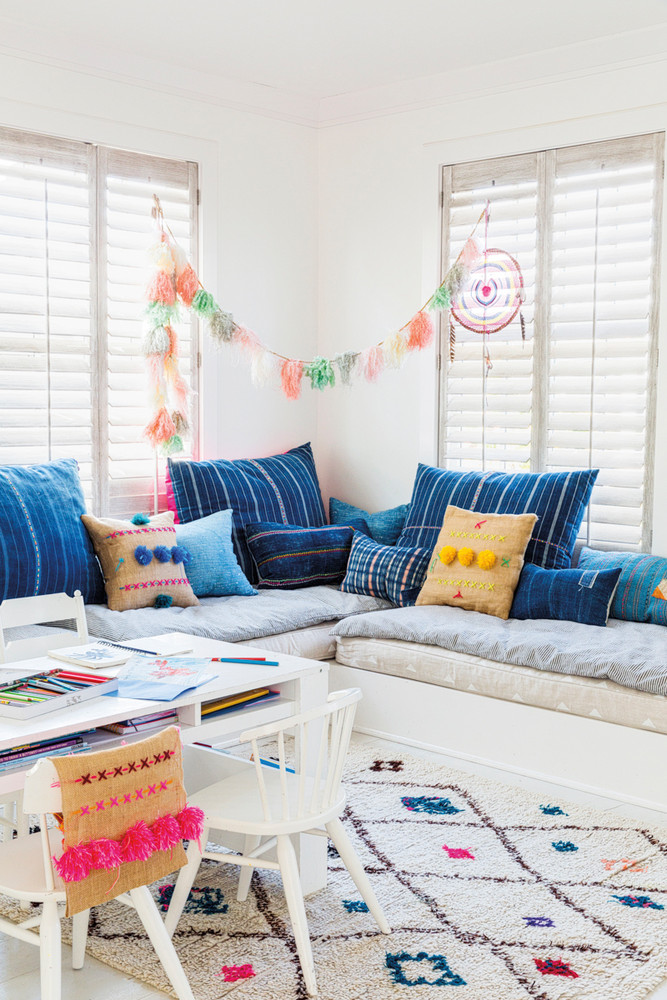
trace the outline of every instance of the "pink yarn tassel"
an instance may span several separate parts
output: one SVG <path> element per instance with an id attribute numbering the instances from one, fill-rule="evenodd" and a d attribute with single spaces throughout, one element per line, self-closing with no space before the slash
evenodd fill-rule
<path id="1" fill-rule="evenodd" d="M 92 869 L 112 870 L 120 867 L 122 860 L 120 846 L 118 842 L 109 838 L 101 838 L 90 843 L 90 847 L 92 856 Z"/>
<path id="2" fill-rule="evenodd" d="M 177 279 L 176 289 L 179 296 L 186 306 L 190 306 L 195 295 L 199 287 L 199 282 L 197 276 L 189 263 L 187 264 Z"/>
<path id="3" fill-rule="evenodd" d="M 366 349 L 362 352 L 360 361 L 363 374 L 367 381 L 373 382 L 377 380 L 384 370 L 385 366 L 382 347 L 377 346 Z"/>
<path id="4" fill-rule="evenodd" d="M 462 252 L 461 259 L 464 265 L 467 269 L 471 269 L 476 263 L 481 255 L 481 252 L 478 245 L 473 237 L 470 237 L 465 244 Z"/>
<path id="5" fill-rule="evenodd" d="M 161 270 L 156 272 L 147 289 L 147 297 L 150 302 L 154 301 L 169 305 L 174 305 L 176 296 L 173 279 L 166 272 Z"/>
<path id="6" fill-rule="evenodd" d="M 144 433 L 153 446 L 155 447 L 169 440 L 176 432 L 174 423 L 172 418 L 164 406 L 162 407 L 146 427 Z"/>
<path id="7" fill-rule="evenodd" d="M 291 359 L 284 361 L 281 367 L 281 389 L 288 400 L 296 400 L 300 397 L 303 372 L 303 363 L 298 360 Z"/>
<path id="8" fill-rule="evenodd" d="M 178 355 L 178 338 L 176 332 L 170 325 L 166 325 L 165 329 L 169 337 L 170 346 L 169 347 L 168 354 L 176 356 Z"/>
<path id="9" fill-rule="evenodd" d="M 152 354 L 147 356 L 147 362 L 150 387 L 156 388 L 160 386 L 164 378 L 164 356 L 161 354 Z"/>
<path id="10" fill-rule="evenodd" d="M 88 845 L 80 844 L 67 849 L 60 858 L 53 858 L 55 867 L 62 880 L 66 882 L 80 881 L 88 876 L 93 866 L 93 853 Z"/>
<path id="11" fill-rule="evenodd" d="M 430 315 L 423 311 L 419 311 L 411 320 L 409 324 L 408 350 L 422 349 L 428 346 L 431 342 L 433 338 L 434 332 L 433 324 Z"/>
<path id="12" fill-rule="evenodd" d="M 202 833 L 205 815 L 203 811 L 197 807 L 186 806 L 176 817 L 180 825 L 181 837 L 188 840 L 199 839 Z"/>
<path id="13" fill-rule="evenodd" d="M 164 368 L 166 376 L 173 392 L 176 408 L 183 411 L 187 411 L 188 397 L 188 386 L 180 372 L 178 363 L 173 355 L 169 355 L 165 360 Z"/>
<path id="14" fill-rule="evenodd" d="M 144 820 L 140 820 L 125 833 L 121 842 L 120 851 L 123 862 L 130 862 L 138 860 L 148 860 L 156 849 L 156 840 Z"/>
<path id="15" fill-rule="evenodd" d="M 261 344 L 258 338 L 254 332 L 244 327 L 237 327 L 234 336 L 234 343 L 242 350 L 250 356 L 257 352 L 261 348 Z"/>
<path id="16" fill-rule="evenodd" d="M 168 850 L 181 840 L 181 832 L 179 823 L 175 816 L 165 815 L 156 819 L 151 826 L 151 832 L 155 840 L 157 850 L 163 851 Z"/>

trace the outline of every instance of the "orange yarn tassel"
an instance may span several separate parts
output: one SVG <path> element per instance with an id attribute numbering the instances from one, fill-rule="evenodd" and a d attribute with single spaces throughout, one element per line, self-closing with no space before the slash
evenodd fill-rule
<path id="1" fill-rule="evenodd" d="M 281 387 L 283 392 L 287 399 L 295 400 L 300 397 L 303 372 L 303 363 L 298 360 L 291 359 L 284 361 L 281 367 Z"/>
<path id="2" fill-rule="evenodd" d="M 174 305 L 176 297 L 173 279 L 164 271 L 157 271 L 154 276 L 147 290 L 147 297 L 150 302 L 158 302 L 167 305 Z"/>
<path id="3" fill-rule="evenodd" d="M 199 282 L 197 276 L 189 263 L 188 263 L 177 278 L 176 289 L 179 296 L 186 306 L 190 306 L 195 295 L 199 287 Z"/>
<path id="4" fill-rule="evenodd" d="M 174 329 L 168 325 L 165 329 L 169 337 L 169 347 L 166 353 L 169 355 L 178 356 L 178 338 Z"/>
<path id="5" fill-rule="evenodd" d="M 430 316 L 425 311 L 419 311 L 410 321 L 409 326 L 408 349 L 413 350 L 417 349 L 420 350 L 428 346 L 432 341 L 434 334 L 433 324 Z"/>
<path id="6" fill-rule="evenodd" d="M 172 418 L 166 409 L 162 407 L 146 427 L 144 433 L 153 446 L 155 447 L 166 442 L 177 432 Z"/>
<path id="7" fill-rule="evenodd" d="M 384 370 L 385 366 L 383 350 L 381 346 L 375 346 L 363 351 L 361 357 L 361 366 L 363 374 L 367 381 L 373 382 L 377 380 Z"/>

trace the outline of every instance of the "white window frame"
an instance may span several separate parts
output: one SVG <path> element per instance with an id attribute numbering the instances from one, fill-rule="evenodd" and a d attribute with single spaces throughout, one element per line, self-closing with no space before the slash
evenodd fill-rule
<path id="1" fill-rule="evenodd" d="M 612 152 L 616 144 L 634 140 L 652 140 L 656 166 L 656 179 L 654 229 L 655 235 L 650 272 L 652 296 L 648 321 L 649 343 L 648 374 L 646 390 L 646 418 L 641 550 L 651 552 L 655 467 L 656 415 L 662 217 L 664 194 L 664 160 L 665 132 L 659 131 L 643 136 L 631 136 L 626 139 L 597 141 L 474 161 L 462 161 L 441 166 L 440 206 L 441 210 L 440 243 L 441 281 L 445 276 L 451 263 L 450 218 L 453 168 L 462 166 L 477 169 L 488 163 L 490 173 L 495 160 L 520 160 L 531 156 L 537 158 L 538 211 L 537 216 L 537 270 L 535 283 L 530 472 L 543 472 L 546 468 L 548 417 L 549 343 L 551 316 L 551 239 L 553 219 L 552 209 L 558 149 L 580 151 L 583 158 L 587 149 L 608 147 Z M 447 468 L 447 375 L 450 365 L 448 313 L 440 314 L 437 363 L 439 376 L 438 381 L 436 449 L 438 466 Z M 589 525 L 584 524 L 582 542 L 589 542 Z"/>

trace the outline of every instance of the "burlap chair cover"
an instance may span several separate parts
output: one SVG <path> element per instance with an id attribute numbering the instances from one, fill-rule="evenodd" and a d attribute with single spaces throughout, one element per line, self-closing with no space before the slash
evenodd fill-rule
<path id="1" fill-rule="evenodd" d="M 187 799 L 183 783 L 181 744 L 178 728 L 172 726 L 143 740 L 97 752 L 52 758 L 60 780 L 63 812 L 63 854 L 54 858 L 56 867 L 65 880 L 68 916 L 110 900 L 131 889 L 149 884 L 185 865 L 186 857 L 180 838 L 165 850 L 150 847 L 151 836 L 154 845 L 164 841 L 165 817 L 183 817 Z M 123 860 L 136 852 L 136 842 L 140 853 L 151 855 L 142 860 Z M 110 864 L 114 853 L 123 857 L 122 862 L 106 869 L 97 864 Z M 149 828 L 146 834 L 140 820 Z M 172 831 L 177 829 L 170 820 Z"/>

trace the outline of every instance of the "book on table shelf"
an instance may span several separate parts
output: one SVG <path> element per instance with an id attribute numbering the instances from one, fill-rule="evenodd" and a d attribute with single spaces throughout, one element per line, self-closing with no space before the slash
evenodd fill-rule
<path id="1" fill-rule="evenodd" d="M 280 697 L 280 691 L 267 688 L 260 688 L 208 702 L 201 703 L 201 720 L 207 720 L 221 714 L 262 702 L 269 701 Z"/>
<path id="2" fill-rule="evenodd" d="M 167 710 L 160 712 L 151 714 L 117 722 L 108 723 L 98 728 L 122 735 L 134 733 L 143 733 L 151 730 L 163 728 L 178 722 L 178 716 L 176 710 Z"/>
<path id="3" fill-rule="evenodd" d="M 87 730 L 82 732 L 16 746 L 0 752 L 0 772 L 18 768 L 28 767 L 42 757 L 57 756 L 79 753 L 92 749 L 85 737 L 94 730 Z"/>

